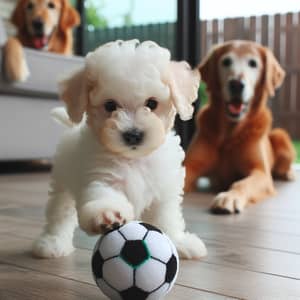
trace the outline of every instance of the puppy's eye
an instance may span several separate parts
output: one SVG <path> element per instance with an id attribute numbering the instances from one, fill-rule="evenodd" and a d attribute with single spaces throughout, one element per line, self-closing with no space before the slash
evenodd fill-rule
<path id="1" fill-rule="evenodd" d="M 233 62 L 231 58 L 229 57 L 227 57 L 223 59 L 222 64 L 224 67 L 230 67 L 231 66 Z"/>
<path id="2" fill-rule="evenodd" d="M 34 4 L 31 2 L 30 1 L 27 5 L 26 9 L 29 11 L 30 11 L 34 8 Z"/>
<path id="3" fill-rule="evenodd" d="M 256 68 L 257 67 L 257 63 L 254 59 L 250 59 L 248 62 L 248 65 L 252 68 Z"/>
<path id="4" fill-rule="evenodd" d="M 48 1 L 48 8 L 50 9 L 54 9 L 55 7 L 55 3 L 54 3 L 50 1 L 49 3 Z"/>
<path id="5" fill-rule="evenodd" d="M 116 110 L 117 110 L 118 106 L 117 102 L 114 100 L 107 100 L 104 105 L 105 110 L 108 112 L 112 112 Z"/>
<path id="6" fill-rule="evenodd" d="M 156 109 L 158 105 L 158 101 L 154 98 L 148 98 L 150 99 L 146 100 L 145 106 L 151 109 L 151 110 L 155 110 Z"/>

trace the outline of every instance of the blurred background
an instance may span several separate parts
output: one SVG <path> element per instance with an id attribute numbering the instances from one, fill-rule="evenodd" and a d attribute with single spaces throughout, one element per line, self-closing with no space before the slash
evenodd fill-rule
<path id="1" fill-rule="evenodd" d="M 126 39 L 153 40 L 170 49 L 173 58 L 178 60 L 185 59 L 192 65 L 196 66 L 214 44 L 233 39 L 244 39 L 257 41 L 270 48 L 286 71 L 287 75 L 283 85 L 269 104 L 273 112 L 274 126 L 284 127 L 291 134 L 296 148 L 300 153 L 300 5 L 298 1 L 290 0 L 281 1 L 277 0 L 271 2 L 258 0 L 246 1 L 230 0 L 225 1 L 211 0 L 193 0 L 189 1 L 173 0 L 71 0 L 72 4 L 80 13 L 82 20 L 80 27 L 74 31 L 75 43 L 75 55 L 82 56 L 102 44 L 115 39 Z M 15 5 L 16 0 L 0 0 L 0 16 L 4 21 L 8 35 L 14 34 L 14 28 L 9 22 L 9 17 Z M 176 121 L 176 129 L 182 138 L 184 148 L 188 145 L 194 129 L 193 121 L 185 122 Z M 196 109 L 208 100 L 203 82 L 199 91 L 199 100 L 196 105 Z M 297 161 L 300 162 L 299 155 Z"/>

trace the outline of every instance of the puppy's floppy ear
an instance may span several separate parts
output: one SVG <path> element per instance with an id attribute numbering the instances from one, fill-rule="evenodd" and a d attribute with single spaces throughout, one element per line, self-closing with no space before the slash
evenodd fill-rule
<path id="1" fill-rule="evenodd" d="M 62 0 L 62 4 L 60 20 L 59 25 L 60 30 L 64 32 L 69 29 L 80 24 L 80 17 L 78 12 L 70 5 L 68 0 Z"/>
<path id="2" fill-rule="evenodd" d="M 24 30 L 25 30 L 26 25 L 25 20 L 25 0 L 19 0 L 11 16 L 11 20 L 12 24 L 16 26 L 19 33 L 20 32 Z"/>
<path id="3" fill-rule="evenodd" d="M 60 97 L 66 104 L 67 109 L 70 119 L 75 123 L 79 123 L 82 119 L 87 106 L 88 100 L 88 88 L 85 68 L 82 68 L 74 73 L 69 77 L 61 81 L 59 84 Z"/>
<path id="4" fill-rule="evenodd" d="M 202 80 L 206 83 L 208 91 L 212 91 L 218 89 L 219 76 L 218 75 L 218 65 L 219 53 L 222 46 L 218 45 L 217 45 L 212 48 L 208 54 L 199 65 L 199 71 L 201 75 Z"/>
<path id="5" fill-rule="evenodd" d="M 264 57 L 264 83 L 266 87 L 268 93 L 271 97 L 275 95 L 275 90 L 280 87 L 283 82 L 285 76 L 285 72 L 277 60 L 274 55 L 268 48 L 264 47 L 262 47 L 262 53 Z"/>
<path id="6" fill-rule="evenodd" d="M 173 103 L 179 115 L 182 120 L 188 120 L 192 118 L 193 113 L 194 109 L 192 104 L 197 98 L 200 81 L 200 75 L 197 69 L 192 70 L 187 62 L 183 61 L 179 62 L 170 61 L 170 76 L 168 84 L 170 88 L 171 96 Z"/>

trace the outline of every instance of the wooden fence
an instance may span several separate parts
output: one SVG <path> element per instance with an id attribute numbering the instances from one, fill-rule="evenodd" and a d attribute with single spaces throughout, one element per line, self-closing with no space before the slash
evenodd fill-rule
<path id="1" fill-rule="evenodd" d="M 286 71 L 286 78 L 283 85 L 277 93 L 275 98 L 269 102 L 274 118 L 274 126 L 279 126 L 287 129 L 293 138 L 300 139 L 300 13 L 288 13 L 269 16 L 266 15 L 257 17 L 241 18 L 233 18 L 221 20 L 201 21 L 201 55 L 204 56 L 214 44 L 233 39 L 243 39 L 256 41 L 270 48 Z M 90 31 L 87 32 L 86 46 L 90 49 L 107 41 L 117 39 L 124 39 L 137 38 L 142 41 L 149 39 L 153 40 L 170 49 L 173 54 L 175 50 L 175 23 L 161 24 L 118 28 Z"/>

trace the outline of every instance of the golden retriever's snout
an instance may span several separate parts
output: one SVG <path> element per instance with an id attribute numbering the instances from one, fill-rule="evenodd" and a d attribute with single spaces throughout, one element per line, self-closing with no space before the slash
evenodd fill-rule
<path id="1" fill-rule="evenodd" d="M 43 20 L 39 17 L 37 18 L 35 18 L 32 22 L 32 27 L 35 35 L 40 36 L 44 35 L 44 24 Z"/>
<path id="2" fill-rule="evenodd" d="M 245 85 L 243 81 L 235 79 L 231 79 L 230 81 L 229 79 L 228 86 L 229 90 L 232 97 L 237 98 L 241 98 Z"/>

